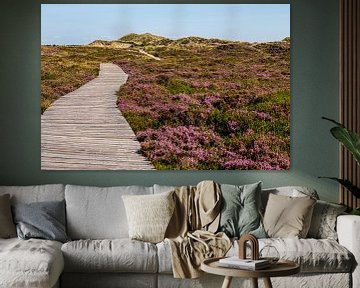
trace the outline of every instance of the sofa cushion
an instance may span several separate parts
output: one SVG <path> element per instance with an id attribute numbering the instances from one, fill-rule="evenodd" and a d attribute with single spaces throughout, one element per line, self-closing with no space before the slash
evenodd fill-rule
<path id="1" fill-rule="evenodd" d="M 178 186 L 172 186 L 164 185 L 154 184 L 153 186 L 154 194 L 170 192 L 170 191 L 174 191 L 177 187 Z"/>
<path id="2" fill-rule="evenodd" d="M 156 244 L 157 249 L 158 263 L 159 267 L 158 268 L 158 272 L 161 274 L 172 274 L 171 249 L 171 247 L 169 241 L 163 241 L 161 242 Z"/>
<path id="3" fill-rule="evenodd" d="M 300 265 L 302 273 L 346 273 L 350 272 L 354 264 L 353 255 L 344 247 L 334 240 L 325 239 L 321 239 L 275 238 L 268 238 L 264 239 L 259 239 L 259 245 L 260 251 L 265 245 L 274 246 L 280 254 L 280 258 L 294 261 Z M 159 273 L 164 274 L 172 274 L 171 255 L 171 249 L 166 240 L 157 244 L 159 267 Z M 233 256 L 238 255 L 239 250 L 237 241 L 234 242 L 230 250 L 228 251 L 227 256 Z M 247 255 L 250 256 L 250 248 Z"/>
<path id="4" fill-rule="evenodd" d="M 6 194 L 10 194 L 11 204 L 22 203 L 28 203 L 44 201 L 59 201 L 64 200 L 64 196 L 65 186 L 62 184 L 47 184 L 45 185 L 21 186 L 0 186 L 0 195 Z"/>
<path id="5" fill-rule="evenodd" d="M 37 202 L 25 204 L 21 203 L 13 205 L 14 220 L 16 225 L 18 237 L 24 239 L 36 238 L 50 240 L 55 240 L 61 242 L 65 242 L 70 240 L 66 234 L 65 221 L 65 200 L 60 201 L 53 201 Z"/>
<path id="6" fill-rule="evenodd" d="M 283 238 L 294 237 L 298 237 L 305 238 L 309 229 L 313 210 L 316 200 L 308 196 L 306 197 L 292 197 L 270 194 L 269 199 L 267 204 L 263 221 L 264 227 L 269 237 L 279 237 Z"/>
<path id="7" fill-rule="evenodd" d="M 123 199 L 127 217 L 129 228 L 129 238 L 154 243 L 164 240 L 164 236 L 168 225 L 173 214 L 175 205 L 175 201 L 173 195 L 173 191 L 152 195 L 124 195 Z"/>
<path id="8" fill-rule="evenodd" d="M 5 195 L 0 195 L 0 238 L 11 238 L 16 237 L 16 231 L 12 216 L 11 209 L 10 198 L 8 194 L 3 194 Z"/>
<path id="9" fill-rule="evenodd" d="M 57 281 L 63 269 L 64 265 L 63 256 L 61 252 L 61 243 L 54 241 L 36 239 L 24 240 L 16 238 L 10 239 L 0 239 L 0 287 L 20 287 L 35 288 L 44 287 L 53 287 Z"/>
<path id="10" fill-rule="evenodd" d="M 315 204 L 310 227 L 307 237 L 311 238 L 320 239 L 328 239 L 337 240 L 336 223 L 337 217 L 345 212 L 347 208 L 345 205 L 340 205 L 319 200 Z"/>
<path id="11" fill-rule="evenodd" d="M 125 209 L 122 199 L 122 195 L 132 195 L 153 194 L 153 187 L 131 186 L 105 187 L 104 188 L 87 186 L 67 185 L 65 189 L 67 224 L 67 230 L 68 236 L 72 239 L 105 239 L 128 238 L 128 227 Z"/>
<path id="12" fill-rule="evenodd" d="M 323 239 L 282 239 L 279 238 L 275 239 L 263 239 L 263 245 L 270 245 L 275 247 L 278 251 L 281 258 L 294 261 L 301 265 L 302 269 L 301 272 L 350 272 L 353 266 L 354 261 L 353 256 L 344 246 L 342 246 L 337 242 L 333 240 Z"/>
<path id="13" fill-rule="evenodd" d="M 350 272 L 354 264 L 354 259 L 352 254 L 343 246 L 334 240 L 326 239 L 315 239 L 307 238 L 309 239 L 289 238 L 268 238 L 259 240 L 259 251 L 265 246 L 271 246 L 275 247 L 279 254 L 280 258 L 294 261 L 301 266 L 301 272 L 322 273 L 334 272 L 338 273 L 343 272 Z M 237 241 L 228 252 L 228 256 L 232 256 L 236 255 L 238 248 Z"/>
<path id="14" fill-rule="evenodd" d="M 309 187 L 299 186 L 285 186 L 283 187 L 279 187 L 263 189 L 261 195 L 261 200 L 262 212 L 265 212 L 266 205 L 270 194 L 293 197 L 303 197 L 310 196 L 310 197 L 315 199 L 319 199 L 319 197 L 315 189 Z"/>
<path id="15" fill-rule="evenodd" d="M 143 273 L 156 273 L 158 267 L 157 262 L 157 255 L 156 246 L 150 243 L 127 239 L 107 239 L 103 240 L 81 240 L 68 242 L 63 245 L 61 249 L 63 253 L 65 262 L 65 272 L 120 272 Z"/>
<path id="16" fill-rule="evenodd" d="M 261 221 L 260 208 L 261 181 L 256 183 L 240 186 L 224 184 L 220 184 L 222 195 L 222 203 L 219 231 L 225 232 L 230 237 L 239 237 L 244 234 L 250 233 L 259 238 L 267 237 Z"/>

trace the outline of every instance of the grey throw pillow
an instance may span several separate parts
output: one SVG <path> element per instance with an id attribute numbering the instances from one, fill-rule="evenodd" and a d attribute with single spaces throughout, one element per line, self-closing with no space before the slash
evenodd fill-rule
<path id="1" fill-rule="evenodd" d="M 230 237 L 240 237 L 241 235 L 250 233 L 259 238 L 266 238 L 266 234 L 262 224 L 260 213 L 260 204 L 261 182 L 240 186 L 224 184 L 220 184 L 223 199 L 222 200 L 222 207 L 220 217 L 220 223 L 218 231 L 224 232 Z"/>
<path id="2" fill-rule="evenodd" d="M 18 237 L 24 239 L 37 238 L 62 242 L 70 241 L 70 239 L 67 235 L 65 229 L 65 201 L 50 201 L 48 202 L 36 202 L 28 204 L 17 204 L 13 206 L 13 213 L 18 235 Z"/>
<path id="3" fill-rule="evenodd" d="M 4 195 L 0 196 L 0 238 L 11 238 L 16 237 L 16 231 L 12 216 L 11 211 L 10 197 L 8 193 Z"/>
<path id="4" fill-rule="evenodd" d="M 323 239 L 328 239 L 337 240 L 336 224 L 336 220 L 338 216 L 342 214 L 346 211 L 347 207 L 343 205 L 340 205 L 319 200 L 318 200 L 315 205 L 313 212 L 312 217 L 310 228 L 308 234 L 308 238 Z"/>

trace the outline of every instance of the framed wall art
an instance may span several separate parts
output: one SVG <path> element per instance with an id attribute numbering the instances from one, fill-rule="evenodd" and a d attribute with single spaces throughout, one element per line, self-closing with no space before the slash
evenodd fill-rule
<path id="1" fill-rule="evenodd" d="M 41 169 L 47 170 L 288 170 L 290 166 L 290 4 L 41 4 Z"/>

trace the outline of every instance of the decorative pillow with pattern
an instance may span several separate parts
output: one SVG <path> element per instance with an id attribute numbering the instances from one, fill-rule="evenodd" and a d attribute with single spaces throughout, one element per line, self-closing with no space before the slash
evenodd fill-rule
<path id="1" fill-rule="evenodd" d="M 318 200 L 315 205 L 312 217 L 310 228 L 308 234 L 308 238 L 323 239 L 328 239 L 337 240 L 336 224 L 336 220 L 339 215 L 343 214 L 347 210 L 346 206 L 327 202 Z"/>

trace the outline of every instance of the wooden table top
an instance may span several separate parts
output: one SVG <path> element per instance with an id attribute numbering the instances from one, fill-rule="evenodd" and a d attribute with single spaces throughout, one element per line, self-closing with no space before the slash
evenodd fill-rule
<path id="1" fill-rule="evenodd" d="M 201 265 L 201 270 L 211 274 L 234 277 L 254 278 L 273 277 L 287 276 L 299 273 L 300 271 L 300 266 L 294 262 L 286 260 L 280 260 L 275 264 L 268 268 L 259 270 L 249 270 L 234 268 L 225 267 L 219 266 L 218 260 L 224 257 L 214 258 L 208 259 L 203 261 Z"/>

